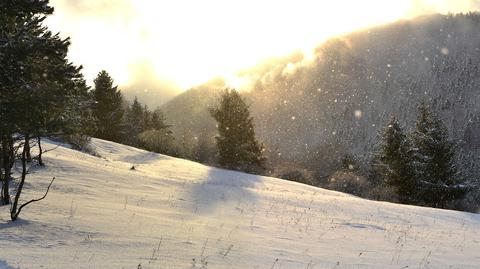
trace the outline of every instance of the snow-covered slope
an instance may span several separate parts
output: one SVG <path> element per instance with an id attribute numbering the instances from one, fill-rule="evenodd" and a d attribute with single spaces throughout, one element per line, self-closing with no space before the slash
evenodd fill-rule
<path id="1" fill-rule="evenodd" d="M 93 143 L 100 157 L 96 157 L 62 147 L 45 154 L 46 168 L 35 169 L 29 177 L 25 199 L 40 196 L 53 176 L 57 178 L 51 191 L 46 199 L 25 209 L 19 221 L 12 223 L 8 221 L 8 207 L 0 208 L 0 268 L 252 268 L 356 268 L 480 268 L 480 215 L 370 201 L 339 193 L 281 180 L 218 169 L 187 161 L 164 156 L 101 140 L 93 139 Z M 45 143 L 47 148 L 55 147 L 53 143 Z"/>

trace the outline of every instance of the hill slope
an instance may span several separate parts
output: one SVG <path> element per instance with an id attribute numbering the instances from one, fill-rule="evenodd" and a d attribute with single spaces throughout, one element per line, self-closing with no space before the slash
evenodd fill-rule
<path id="1" fill-rule="evenodd" d="M 0 268 L 137 268 L 140 263 L 142 268 L 218 268 L 476 268 L 480 262 L 480 215 L 370 201 L 339 193 L 291 182 L 208 167 L 200 164 L 156 154 L 101 140 L 93 139 L 93 144 L 101 158 L 85 154 L 61 146 L 45 155 L 47 167 L 33 171 L 24 198 L 40 196 L 52 176 L 58 177 L 47 199 L 26 209 L 18 222 L 9 223 L 6 207 L 0 208 Z M 45 148 L 54 148 L 54 143 L 45 143 Z M 133 163 L 137 170 L 130 170 Z"/>
<path id="2" fill-rule="evenodd" d="M 480 130 L 480 68 L 480 30 L 480 15 L 474 13 L 461 15 L 432 15 L 372 28 L 329 40 L 315 50 L 313 60 L 309 60 L 297 54 L 270 62 L 245 72 L 245 76 L 253 80 L 251 91 L 245 94 L 250 103 L 259 140 L 265 143 L 271 159 L 275 159 L 278 154 L 315 169 L 320 166 L 319 155 L 328 155 L 340 160 L 346 155 L 353 155 L 364 164 L 369 161 L 378 133 L 392 115 L 396 115 L 409 129 L 413 128 L 417 113 L 416 108 L 420 100 L 427 100 L 442 117 L 458 145 L 462 168 L 473 178 L 480 176 L 480 138 L 477 134 Z M 207 90 L 204 94 L 184 95 L 181 103 L 177 102 L 175 106 L 164 106 L 167 119 L 173 121 L 177 118 L 187 118 L 196 125 L 184 123 L 177 128 L 196 130 L 192 137 L 200 133 L 196 126 L 203 122 L 203 126 L 214 126 L 206 108 L 190 113 L 181 107 L 200 103 L 210 97 Z M 333 144 L 337 150 L 328 150 Z"/>

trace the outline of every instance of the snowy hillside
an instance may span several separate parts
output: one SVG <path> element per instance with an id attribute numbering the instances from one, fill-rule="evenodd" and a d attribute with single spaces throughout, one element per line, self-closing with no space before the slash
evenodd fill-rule
<path id="1" fill-rule="evenodd" d="M 183 160 L 168 157 L 101 140 L 94 139 L 92 143 L 101 157 L 96 157 L 62 147 L 45 154 L 46 168 L 36 169 L 29 177 L 24 199 L 40 196 L 53 176 L 57 178 L 47 198 L 25 209 L 20 220 L 12 224 L 8 218 L 8 208 L 0 207 L 0 268 L 260 268 L 349 268 L 353 269 L 370 268 L 480 268 L 480 215 L 443 210 L 407 206 L 363 200 L 352 196 L 282 180 L 222 170 Z M 51 143 L 44 143 L 48 149 L 56 146 Z"/>

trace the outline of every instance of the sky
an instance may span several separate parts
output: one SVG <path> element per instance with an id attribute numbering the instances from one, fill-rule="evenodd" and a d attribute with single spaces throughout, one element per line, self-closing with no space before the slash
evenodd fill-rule
<path id="1" fill-rule="evenodd" d="M 480 9 L 480 0 L 284 0 L 95 0 L 50 0 L 56 12 L 47 21 L 48 27 L 66 37 L 71 37 L 72 43 L 69 56 L 74 63 L 84 67 L 83 72 L 89 84 L 100 70 L 107 70 L 121 87 L 144 91 L 152 90 L 163 91 L 165 96 L 172 95 L 219 76 L 224 77 L 235 87 L 235 73 L 270 58 L 283 56 L 299 51 L 308 55 L 312 49 L 330 37 L 347 33 L 355 30 L 430 13 L 463 12 Z"/>

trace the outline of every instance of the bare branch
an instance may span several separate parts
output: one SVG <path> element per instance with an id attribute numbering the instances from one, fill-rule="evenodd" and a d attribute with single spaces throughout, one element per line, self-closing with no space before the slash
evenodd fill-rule
<path id="1" fill-rule="evenodd" d="M 18 216 L 23 208 L 31 203 L 40 201 L 44 199 L 47 195 L 51 186 L 53 183 L 55 179 L 55 177 L 53 177 L 50 183 L 47 188 L 46 192 L 45 193 L 42 197 L 37 199 L 33 199 L 23 204 L 19 207 L 17 212 L 15 213 L 15 217 L 19 217 Z"/>
<path id="2" fill-rule="evenodd" d="M 48 149 L 44 150 L 43 153 L 47 153 L 48 152 L 53 151 L 60 147 L 60 145 L 56 145 L 55 147 Z M 37 156 L 38 158 L 38 155 Z"/>

